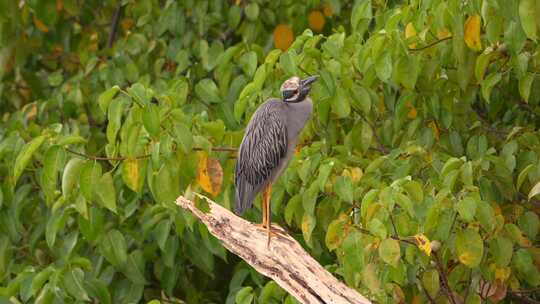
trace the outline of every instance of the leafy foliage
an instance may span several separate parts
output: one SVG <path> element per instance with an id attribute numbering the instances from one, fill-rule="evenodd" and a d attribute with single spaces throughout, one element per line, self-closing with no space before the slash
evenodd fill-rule
<path id="1" fill-rule="evenodd" d="M 272 199 L 273 219 L 288 228 L 324 266 L 360 292 L 381 303 L 478 302 L 487 298 L 494 303 L 510 297 L 540 297 L 530 291 L 540 284 L 540 251 L 538 247 L 540 176 L 540 93 L 539 2 L 534 0 L 412 1 L 249 1 L 131 1 L 111 2 L 59 0 L 55 1 L 5 1 L 0 4 L 0 299 L 10 301 L 45 303 L 97 301 L 101 303 L 168 302 L 178 299 L 193 303 L 295 303 L 289 295 L 229 253 L 193 217 L 173 205 L 177 195 L 205 192 L 230 209 L 233 198 L 234 149 L 241 140 L 243 127 L 257 106 L 270 96 L 278 96 L 281 82 L 292 75 L 320 74 L 320 79 L 313 87 L 314 113 L 303 134 L 295 158 L 274 188 Z M 260 221 L 259 205 L 245 216 L 254 221 Z M 115 16 L 119 16 L 115 35 L 111 35 Z"/>

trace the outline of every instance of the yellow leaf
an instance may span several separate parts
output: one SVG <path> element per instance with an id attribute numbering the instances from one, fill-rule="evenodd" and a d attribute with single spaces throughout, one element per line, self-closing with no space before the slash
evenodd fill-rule
<path id="1" fill-rule="evenodd" d="M 142 188 L 143 184 L 143 180 L 141 179 L 142 171 L 144 165 L 142 160 L 137 159 L 133 158 L 127 158 L 123 163 L 122 172 L 122 176 L 125 183 L 130 189 L 136 192 L 140 192 Z"/>
<path id="2" fill-rule="evenodd" d="M 501 268 L 496 268 L 495 273 L 495 279 L 500 282 L 504 282 L 509 278 L 511 273 L 511 269 L 508 267 L 505 267 Z"/>
<path id="3" fill-rule="evenodd" d="M 283 51 L 287 50 L 288 48 L 292 43 L 294 39 L 294 34 L 291 27 L 285 24 L 278 24 L 274 30 L 273 34 L 274 46 L 279 49 Z"/>
<path id="4" fill-rule="evenodd" d="M 363 172 L 361 168 L 357 167 L 353 167 L 352 169 L 351 167 L 351 179 L 353 183 L 355 183 L 359 181 L 362 177 L 363 176 Z"/>
<path id="5" fill-rule="evenodd" d="M 40 20 L 35 16 L 37 15 L 32 15 L 34 24 L 38 29 L 39 30 L 46 33 L 49 31 L 48 27 Z"/>
<path id="6" fill-rule="evenodd" d="M 332 7 L 328 4 L 324 4 L 326 5 L 323 5 L 323 14 L 327 17 L 331 17 L 333 13 Z"/>
<path id="7" fill-rule="evenodd" d="M 405 32 L 405 38 L 408 39 L 416 36 L 417 33 L 415 28 L 413 24 L 410 22 L 406 25 Z M 410 45 L 409 43 L 409 48 L 413 49 L 416 48 L 416 43 L 411 43 Z"/>
<path id="8" fill-rule="evenodd" d="M 421 234 L 416 234 L 414 237 L 416 241 L 417 245 L 420 250 L 424 252 L 429 256 L 431 255 L 432 248 L 431 243 L 427 237 L 425 235 Z"/>
<path id="9" fill-rule="evenodd" d="M 310 28 L 317 32 L 320 32 L 324 27 L 326 21 L 324 15 L 318 10 L 313 10 L 308 16 L 308 23 Z"/>
<path id="10" fill-rule="evenodd" d="M 432 121 L 428 123 L 428 127 L 432 129 L 435 135 L 435 139 L 436 138 L 438 142 L 440 138 L 440 133 L 436 123 L 433 121 Z"/>
<path id="11" fill-rule="evenodd" d="M 198 152 L 198 164 L 197 181 L 203 190 L 209 193 L 215 197 L 220 193 L 223 181 L 223 171 L 221 166 L 218 160 L 211 158 L 209 158 L 206 152 Z"/>
<path id="12" fill-rule="evenodd" d="M 406 104 L 407 108 L 409 108 L 409 113 L 408 111 L 407 117 L 410 119 L 415 119 L 417 116 L 417 111 L 413 104 L 409 101 Z"/>
<path id="13" fill-rule="evenodd" d="M 475 263 L 476 259 L 476 257 L 471 255 L 471 252 L 467 251 L 458 256 L 458 258 L 462 264 L 466 265 L 470 265 Z"/>
<path id="14" fill-rule="evenodd" d="M 448 38 L 452 36 L 452 33 L 446 28 L 444 28 L 437 31 L 437 38 L 439 39 L 443 39 Z"/>
<path id="15" fill-rule="evenodd" d="M 464 25 L 464 39 L 467 46 L 471 49 L 479 52 L 482 48 L 480 37 L 481 21 L 481 17 L 478 15 L 474 15 L 467 18 Z"/>

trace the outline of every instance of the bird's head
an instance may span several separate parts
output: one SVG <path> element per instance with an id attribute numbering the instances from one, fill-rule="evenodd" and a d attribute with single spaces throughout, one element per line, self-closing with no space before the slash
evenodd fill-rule
<path id="1" fill-rule="evenodd" d="M 301 80 L 298 76 L 294 76 L 286 80 L 282 85 L 280 89 L 283 97 L 283 102 L 290 102 L 294 103 L 303 101 L 310 91 L 312 83 L 318 79 L 318 75 L 314 75 Z"/>

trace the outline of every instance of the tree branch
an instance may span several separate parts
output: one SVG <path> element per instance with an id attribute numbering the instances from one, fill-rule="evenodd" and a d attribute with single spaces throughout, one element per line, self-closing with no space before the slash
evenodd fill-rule
<path id="1" fill-rule="evenodd" d="M 333 276 L 304 250 L 296 240 L 289 235 L 280 226 L 272 225 L 275 233 L 268 248 L 266 229 L 249 222 L 235 215 L 223 207 L 200 195 L 196 195 L 201 199 L 206 199 L 209 205 L 209 211 L 205 213 L 196 207 L 195 203 L 181 196 L 176 199 L 177 205 L 191 212 L 205 224 L 210 232 L 221 241 L 226 248 L 243 259 L 260 273 L 272 279 L 302 303 L 308 304 L 317 303 L 341 303 L 366 304 L 371 302 L 353 289 L 348 287 Z"/>
<path id="2" fill-rule="evenodd" d="M 452 36 L 449 36 L 435 41 L 425 46 L 418 48 L 409 48 L 409 51 L 413 52 L 420 51 L 430 48 L 433 46 L 437 45 L 437 44 L 447 40 L 452 39 Z"/>
<path id="3" fill-rule="evenodd" d="M 68 148 L 63 148 L 68 152 L 74 154 L 87 159 L 93 160 L 116 161 L 122 161 L 128 159 L 143 159 L 148 158 L 152 155 L 150 154 L 138 155 L 139 156 L 129 157 L 108 157 L 88 155 L 83 153 L 78 152 Z M 212 147 L 211 150 L 217 152 L 236 152 L 238 148 L 230 147 Z M 205 149 L 198 147 L 193 147 L 192 150 L 195 151 L 202 151 Z"/>
<path id="4" fill-rule="evenodd" d="M 111 24 L 111 30 L 109 34 L 107 45 L 108 48 L 112 48 L 114 41 L 115 40 L 119 22 L 123 9 L 123 5 L 119 4 L 115 11 Z"/>

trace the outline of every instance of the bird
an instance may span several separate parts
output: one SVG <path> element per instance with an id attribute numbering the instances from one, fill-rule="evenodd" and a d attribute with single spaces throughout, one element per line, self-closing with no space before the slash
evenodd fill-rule
<path id="1" fill-rule="evenodd" d="M 271 208 L 270 204 L 272 183 L 276 181 L 284 171 L 292 157 L 300 134 L 310 117 L 313 109 L 313 103 L 308 96 L 314 82 L 319 78 L 317 74 L 304 79 L 294 76 L 284 81 L 280 88 L 281 98 L 270 98 L 258 107 L 252 116 L 248 124 L 238 151 L 234 180 L 235 186 L 235 207 L 234 211 L 237 215 L 241 215 L 248 209 L 252 207 L 255 197 L 262 191 L 262 221 L 261 226 L 267 230 L 267 247 L 270 247 L 271 231 Z"/>

